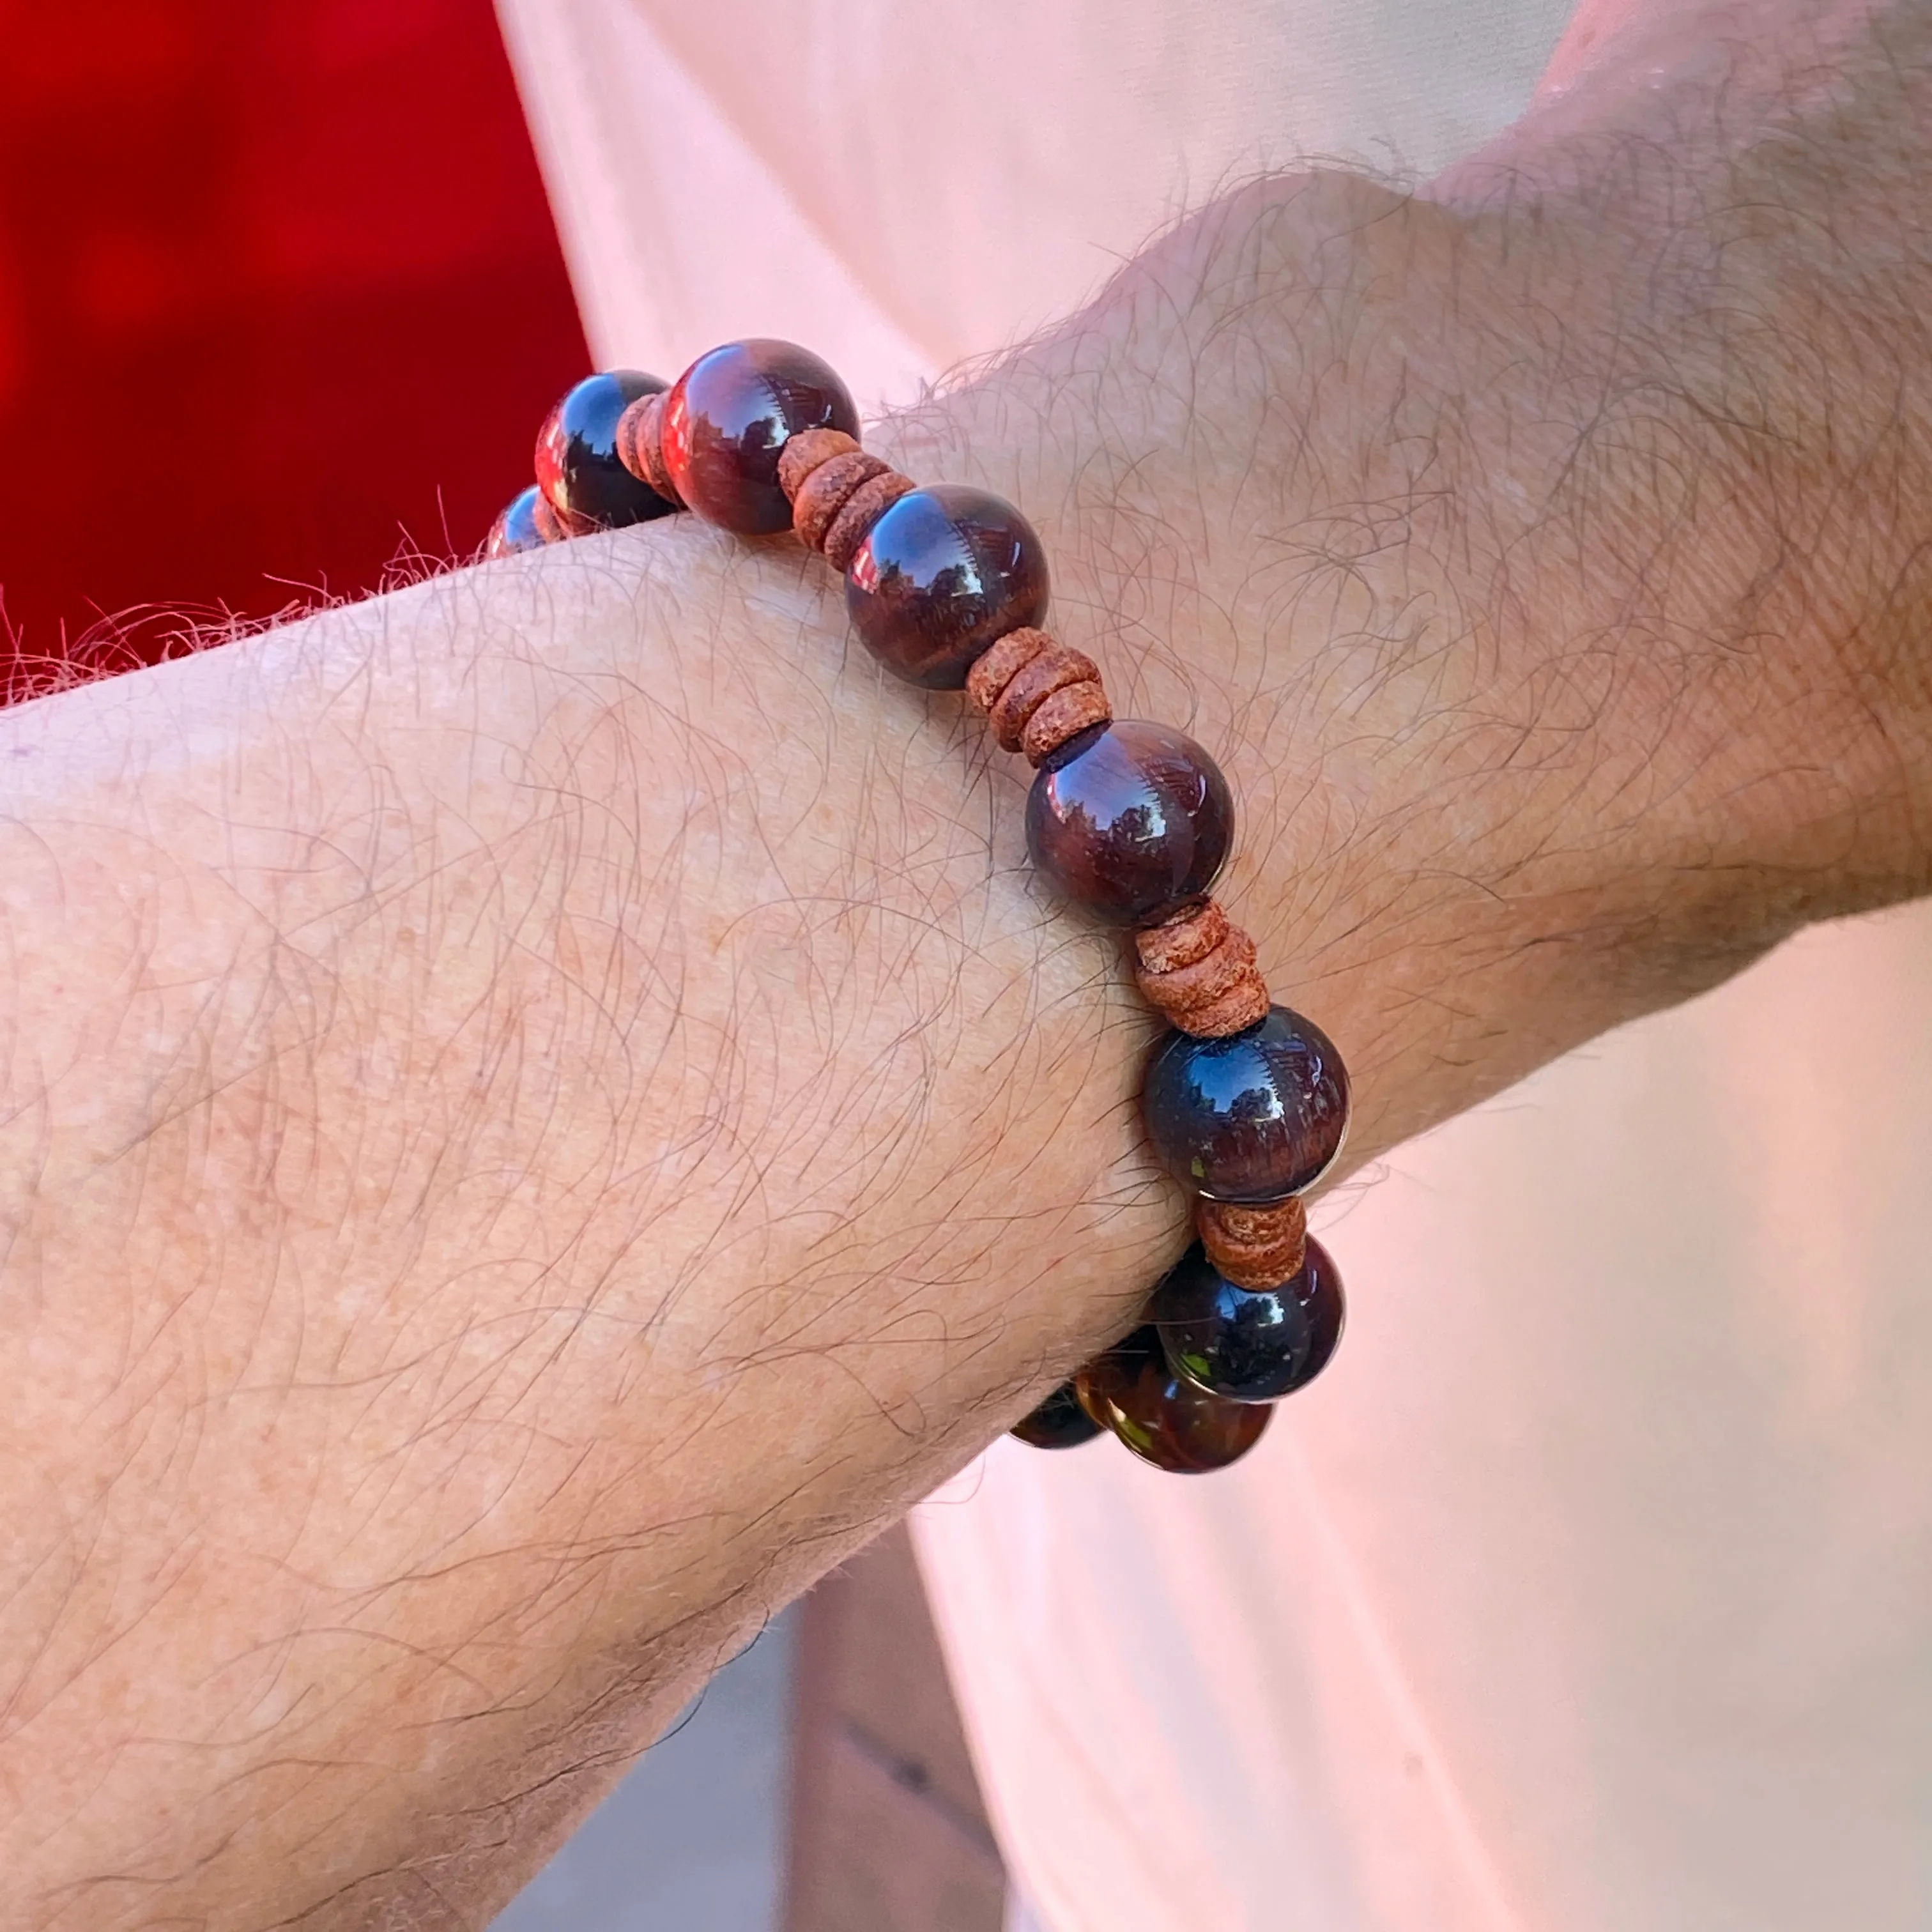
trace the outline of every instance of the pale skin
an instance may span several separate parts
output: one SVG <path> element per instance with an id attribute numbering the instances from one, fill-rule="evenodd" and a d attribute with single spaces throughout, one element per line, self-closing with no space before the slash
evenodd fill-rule
<path id="1" fill-rule="evenodd" d="M 482 1925 L 716 1664 L 777 1606 L 992 1438 L 1132 1316 L 1183 1235 L 1184 1203 L 1148 1165 L 1132 1104 L 1149 1024 L 1110 938 L 1044 902 L 1024 868 L 1015 771 L 958 704 L 892 686 L 848 640 L 827 580 L 786 542 L 747 546 L 678 520 L 458 574 L 1 718 L 1 1325 L 10 1376 L 0 1431 L 0 1928 Z M 1057 630 L 1100 658 L 1121 712 L 1184 723 L 1222 758 L 1244 813 L 1224 896 L 1256 933 L 1271 983 L 1342 1042 L 1358 1079 L 1358 1163 L 1610 1025 L 1715 982 L 1803 922 L 1932 886 L 1932 706 L 1919 632 L 1932 521 L 1932 291 L 1920 186 L 1932 154 L 1932 8 L 1586 8 L 1526 123 L 1418 199 L 1336 176 L 1256 184 L 1160 242 L 1064 329 L 871 439 L 916 476 L 981 478 L 1027 507 L 1054 560 Z"/>

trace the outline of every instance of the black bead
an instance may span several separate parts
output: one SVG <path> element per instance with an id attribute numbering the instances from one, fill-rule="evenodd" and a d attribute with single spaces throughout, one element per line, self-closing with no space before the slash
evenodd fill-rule
<path id="1" fill-rule="evenodd" d="M 1012 1436 L 1035 1448 L 1053 1450 L 1074 1448 L 1094 1439 L 1105 1432 L 1080 1406 L 1071 1382 L 1061 1384 L 1010 1432 Z"/>
<path id="2" fill-rule="evenodd" d="M 575 385 L 549 413 L 538 434 L 535 460 L 538 484 L 553 506 L 601 527 L 620 527 L 671 514 L 676 508 L 625 469 L 616 453 L 617 423 L 631 401 L 666 389 L 668 384 L 656 376 L 629 369 L 595 374 Z"/>
<path id="3" fill-rule="evenodd" d="M 1226 1038 L 1202 1038 L 1170 1031 L 1156 1044 L 1142 1087 L 1142 1118 L 1156 1152 L 1168 1171 L 1196 1193 L 1234 1203 L 1264 1203 L 1301 1192 L 1320 1178 L 1338 1154 L 1346 1133 L 1349 1082 L 1340 1054 L 1318 1027 L 1290 1010 L 1276 1005 L 1256 1025 Z"/>
<path id="4" fill-rule="evenodd" d="M 1222 1276 L 1197 1243 L 1156 1289 L 1148 1310 L 1172 1368 L 1204 1389 L 1239 1402 L 1274 1402 L 1308 1384 L 1328 1364 L 1345 1324 L 1345 1303 L 1340 1275 L 1328 1252 L 1311 1237 L 1300 1272 L 1278 1287 L 1257 1291 L 1244 1288 Z"/>

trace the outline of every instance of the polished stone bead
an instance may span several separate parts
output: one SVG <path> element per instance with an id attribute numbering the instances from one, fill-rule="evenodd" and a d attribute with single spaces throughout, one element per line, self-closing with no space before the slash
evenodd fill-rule
<path id="1" fill-rule="evenodd" d="M 1184 734 L 1161 724 L 1118 719 L 1072 740 L 1041 766 L 1030 791 L 1025 816 L 1028 848 L 1036 866 L 1064 896 L 1113 923 L 1137 924 L 1154 921 L 1208 891 L 1224 863 L 1234 836 L 1234 808 L 1231 788 L 1212 758 Z"/>
<path id="2" fill-rule="evenodd" d="M 1306 1385 L 1328 1364 L 1341 1336 L 1346 1312 L 1342 1283 L 1332 1259 L 1319 1243 L 1310 1238 L 1301 1270 L 1280 1286 L 1260 1292 L 1244 1288 L 1221 1275 L 1197 1243 L 1156 1288 L 1148 1311 L 1172 1368 L 1206 1390 L 1238 1402 L 1266 1403 Z"/>
<path id="3" fill-rule="evenodd" d="M 778 480 L 778 458 L 790 436 L 810 428 L 832 427 L 856 437 L 860 428 L 857 411 L 843 382 L 822 359 L 791 343 L 760 338 L 727 344 L 702 356 L 674 383 L 664 409 L 661 444 L 666 469 L 687 506 L 704 520 L 742 535 L 771 534 L 791 528 L 792 506 Z"/>
<path id="4" fill-rule="evenodd" d="M 596 374 L 575 385 L 549 412 L 538 434 L 535 459 L 538 485 L 553 507 L 598 527 L 620 527 L 671 514 L 676 507 L 626 470 L 616 451 L 617 422 L 628 405 L 638 398 L 662 391 L 667 385 L 658 377 L 629 369 Z"/>
<path id="5" fill-rule="evenodd" d="M 885 510 L 866 535 L 845 570 L 847 608 L 860 639 L 876 658 L 901 678 L 928 688 L 961 688 L 972 664 L 1001 635 L 1041 622 L 1047 609 L 1050 580 L 1043 548 L 1030 524 L 1016 508 L 988 491 L 967 484 L 944 484 L 914 490 Z"/>
<path id="6" fill-rule="evenodd" d="M 1272 1201 L 1304 1190 L 1321 1177 L 1340 1152 L 1347 1127 L 1349 1090 L 1346 1071 L 1333 1044 L 1311 1021 L 1276 1005 L 1256 1024 L 1228 1037 L 1203 1039 L 1174 1031 L 1162 1036 L 1149 1058 L 1142 1091 L 1144 1124 L 1162 1165 L 1195 1192 L 1216 1199 L 1248 1203 Z"/>
<path id="7" fill-rule="evenodd" d="M 1079 1446 L 1105 1432 L 1080 1406 L 1071 1382 L 1060 1386 L 1010 1432 L 1023 1442 L 1040 1449 L 1063 1449 Z"/>
<path id="8" fill-rule="evenodd" d="M 1074 1384 L 1082 1406 L 1138 1456 L 1165 1471 L 1199 1474 L 1226 1467 L 1251 1449 L 1268 1424 L 1271 1412 L 1266 1406 L 1230 1402 L 1174 1373 L 1154 1328 L 1146 1325 L 1079 1370 Z"/>
<path id="9" fill-rule="evenodd" d="M 541 512 L 542 493 L 533 485 L 520 492 L 496 518 L 483 546 L 485 557 L 494 558 L 540 548 L 552 538 L 546 534 Z"/>

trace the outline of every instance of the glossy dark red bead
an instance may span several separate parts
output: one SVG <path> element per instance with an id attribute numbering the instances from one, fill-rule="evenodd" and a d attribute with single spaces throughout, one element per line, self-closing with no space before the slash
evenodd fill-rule
<path id="1" fill-rule="evenodd" d="M 538 521 L 541 492 L 533 485 L 523 490 L 501 512 L 494 522 L 484 544 L 484 556 L 494 558 L 542 548 L 548 539 Z"/>
<path id="2" fill-rule="evenodd" d="M 1144 1326 L 1079 1371 L 1074 1384 L 1082 1406 L 1136 1454 L 1164 1471 L 1200 1474 L 1228 1466 L 1254 1446 L 1268 1424 L 1272 1412 L 1265 1406 L 1228 1401 L 1174 1373 L 1153 1327 Z"/>
<path id="3" fill-rule="evenodd" d="M 1204 1039 L 1171 1031 L 1156 1043 L 1148 1064 L 1141 1096 L 1144 1122 L 1156 1153 L 1169 1172 L 1198 1194 L 1232 1202 L 1265 1202 L 1300 1192 L 1316 1181 L 1336 1156 L 1345 1138 L 1348 1113 L 1349 1082 L 1340 1054 L 1318 1027 L 1290 1010 L 1276 1005 L 1255 1026 L 1226 1038 Z"/>
<path id="4" fill-rule="evenodd" d="M 1239 1402 L 1268 1402 L 1280 1399 L 1312 1382 L 1332 1358 L 1342 1331 L 1346 1310 L 1340 1276 L 1326 1250 L 1310 1237 L 1300 1271 L 1281 1286 L 1262 1291 L 1245 1289 L 1222 1276 L 1197 1243 L 1155 1290 L 1148 1311 L 1172 1369 L 1207 1390 Z"/>
<path id="5" fill-rule="evenodd" d="M 791 527 L 791 506 L 777 478 L 778 456 L 790 436 L 813 428 L 835 428 L 856 437 L 860 428 L 857 410 L 842 381 L 824 360 L 793 344 L 760 338 L 723 345 L 700 357 L 674 384 L 664 408 L 662 444 L 665 467 L 688 508 L 706 520 L 743 535 L 770 534 Z"/>
<path id="6" fill-rule="evenodd" d="M 1059 1387 L 1010 1432 L 1028 1445 L 1040 1449 L 1061 1449 L 1077 1447 L 1099 1436 L 1105 1432 L 1082 1408 L 1070 1382 Z"/>
<path id="7" fill-rule="evenodd" d="M 615 442 L 618 421 L 631 401 L 667 388 L 662 379 L 633 370 L 614 370 L 596 374 L 576 384 L 549 412 L 539 432 L 535 458 L 538 486 L 553 506 L 600 527 L 621 527 L 670 514 L 676 507 L 629 472 L 618 458 Z"/>
<path id="8" fill-rule="evenodd" d="M 1041 766 L 1029 794 L 1026 815 L 1027 842 L 1034 863 L 1062 895 L 1112 922 L 1149 923 L 1208 891 L 1224 864 L 1233 838 L 1234 815 L 1232 792 L 1223 775 L 1205 751 L 1184 734 L 1162 724 L 1128 719 L 1102 726 L 1076 739 Z"/>
<path id="9" fill-rule="evenodd" d="M 1050 578 L 1042 545 L 1026 518 L 1004 500 L 973 485 L 943 484 L 913 490 L 888 508 L 868 532 L 845 572 L 847 608 L 862 642 L 895 675 L 927 688 L 960 688 L 971 665 L 998 638 L 1018 628 L 1038 625 L 1046 614 Z"/>

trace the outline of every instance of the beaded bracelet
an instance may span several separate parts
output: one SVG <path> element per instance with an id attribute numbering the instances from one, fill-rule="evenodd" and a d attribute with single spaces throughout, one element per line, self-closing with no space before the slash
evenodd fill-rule
<path id="1" fill-rule="evenodd" d="M 550 412 L 536 442 L 537 481 L 496 519 L 484 549 L 493 557 L 686 509 L 746 536 L 791 530 L 844 575 L 847 608 L 861 640 L 890 670 L 918 686 L 964 690 L 1005 750 L 1023 752 L 1036 770 L 1025 808 L 1029 854 L 1060 895 L 1132 935 L 1137 984 L 1170 1025 L 1149 1055 L 1141 1099 L 1144 1128 L 1162 1166 L 1195 1193 L 1197 1240 L 1152 1292 L 1142 1325 L 1055 1390 L 1012 1432 L 1035 1448 L 1068 1448 L 1107 1431 L 1159 1468 L 1196 1473 L 1229 1465 L 1259 1439 L 1277 1399 L 1308 1383 L 1330 1360 L 1343 1326 L 1343 1291 L 1333 1259 L 1307 1232 L 1302 1196 L 1333 1165 L 1346 1132 L 1349 1084 L 1340 1055 L 1312 1023 L 1269 999 L 1251 940 L 1208 895 L 1232 842 L 1233 800 L 1225 777 L 1202 747 L 1164 724 L 1115 719 L 1096 664 L 1044 632 L 1049 576 L 1040 538 L 1016 508 L 982 488 L 955 484 L 919 487 L 860 446 L 858 415 L 844 383 L 820 358 L 786 342 L 751 339 L 710 350 L 671 384 L 633 370 L 605 371 L 578 384 Z"/>

